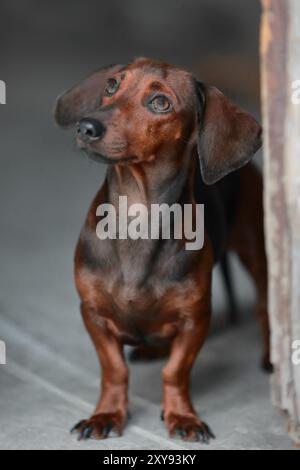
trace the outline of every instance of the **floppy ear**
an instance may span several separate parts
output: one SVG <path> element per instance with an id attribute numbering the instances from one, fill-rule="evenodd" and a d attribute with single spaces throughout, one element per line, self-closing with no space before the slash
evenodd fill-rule
<path id="1" fill-rule="evenodd" d="M 57 124 L 61 127 L 66 128 L 71 127 L 76 124 L 76 122 L 99 107 L 101 103 L 101 98 L 107 81 L 110 76 L 123 68 L 123 65 L 111 65 L 97 71 L 71 89 L 60 95 L 57 99 L 54 110 L 54 117 Z"/>
<path id="2" fill-rule="evenodd" d="M 239 108 L 232 103 L 215 87 L 207 87 L 198 81 L 196 84 L 197 90 L 198 124 L 199 125 L 197 146 L 202 176 L 205 183 L 209 185 L 214 183 L 229 173 L 240 168 L 247 163 L 261 146 L 262 142 L 261 137 L 262 132 L 261 127 L 255 119 L 248 113 Z"/>

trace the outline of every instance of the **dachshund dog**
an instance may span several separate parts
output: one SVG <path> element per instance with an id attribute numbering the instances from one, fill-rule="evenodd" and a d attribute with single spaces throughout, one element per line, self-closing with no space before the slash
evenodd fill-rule
<path id="1" fill-rule="evenodd" d="M 252 277 L 257 288 L 258 308 L 264 343 L 262 362 L 264 368 L 270 369 L 269 350 L 269 331 L 267 307 L 267 270 L 263 228 L 262 183 L 260 174 L 252 164 L 246 165 L 261 145 L 261 127 L 251 115 L 236 106 L 217 89 L 197 81 L 191 74 L 162 62 L 140 58 L 126 65 L 112 65 L 96 72 L 57 99 L 55 113 L 56 124 L 64 128 L 75 127 L 77 144 L 94 160 L 108 164 L 105 182 L 92 203 L 78 241 L 75 256 L 75 281 L 80 298 L 83 320 L 96 349 L 102 370 L 102 382 L 100 398 L 92 416 L 73 427 L 81 439 L 108 437 L 112 430 L 121 434 L 127 418 L 129 374 L 123 351 L 125 344 L 133 345 L 143 353 L 163 349 L 168 350 L 169 357 L 162 373 L 163 391 L 162 416 L 170 435 L 208 443 L 213 434 L 208 425 L 199 418 L 192 404 L 189 391 L 189 379 L 192 366 L 208 334 L 211 314 L 211 286 L 213 265 L 222 258 L 226 250 L 234 250 Z M 96 229 L 100 218 L 96 208 L 107 202 L 115 207 L 118 218 L 118 196 L 127 196 L 129 204 L 143 204 L 147 207 L 155 203 L 205 205 L 205 223 L 204 246 L 199 250 L 186 250 L 182 239 L 168 239 L 98 239 Z"/>

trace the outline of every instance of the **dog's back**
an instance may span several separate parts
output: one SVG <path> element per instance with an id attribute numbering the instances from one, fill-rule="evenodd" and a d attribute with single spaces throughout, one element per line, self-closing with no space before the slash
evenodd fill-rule
<path id="1" fill-rule="evenodd" d="M 241 170 L 231 173 L 218 182 L 209 186 L 204 183 L 201 175 L 199 162 L 195 177 L 195 197 L 198 204 L 204 204 L 205 229 L 213 247 L 214 257 L 215 263 L 221 260 L 228 245 L 228 236 L 233 225 L 236 217 L 240 187 L 241 178 L 240 174 Z"/>

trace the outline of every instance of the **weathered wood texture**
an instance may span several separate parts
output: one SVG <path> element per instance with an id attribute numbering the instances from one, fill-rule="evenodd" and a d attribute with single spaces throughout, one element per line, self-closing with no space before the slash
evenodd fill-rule
<path id="1" fill-rule="evenodd" d="M 264 132 L 264 170 L 265 192 L 265 223 L 269 273 L 269 306 L 272 335 L 272 359 L 275 369 L 272 379 L 272 392 L 274 404 L 287 413 L 289 433 L 296 443 L 300 443 L 300 365 L 292 364 L 292 345 L 294 340 L 300 340 L 300 104 L 293 103 L 292 98 L 293 93 L 292 82 L 300 79 L 300 7 L 299 0 L 262 0 L 263 9 L 261 31 L 261 42 L 262 96 Z"/>

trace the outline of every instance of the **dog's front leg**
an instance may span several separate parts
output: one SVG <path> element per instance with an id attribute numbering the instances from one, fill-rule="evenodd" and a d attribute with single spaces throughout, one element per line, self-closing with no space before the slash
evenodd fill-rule
<path id="1" fill-rule="evenodd" d="M 101 439 L 108 437 L 110 431 L 116 431 L 120 436 L 126 420 L 128 401 L 127 397 L 128 381 L 128 370 L 124 359 L 123 350 L 123 346 L 119 339 L 107 328 L 106 321 L 101 319 L 97 313 L 87 305 L 82 303 L 82 313 L 85 325 L 90 335 L 95 346 L 102 370 L 101 394 L 95 410 L 93 414 L 89 419 L 81 421 L 71 430 L 78 433 L 78 439 L 87 439 L 91 437 Z"/>
<path id="2" fill-rule="evenodd" d="M 162 416 L 172 437 L 176 435 L 188 440 L 199 440 L 206 443 L 214 436 L 207 424 L 200 419 L 194 409 L 190 398 L 189 385 L 190 372 L 197 355 L 204 342 L 208 331 L 210 319 L 210 301 L 208 298 L 206 303 L 204 300 L 201 308 L 192 318 L 188 316 L 184 326 L 172 342 L 170 359 L 163 370 L 163 409 Z"/>

